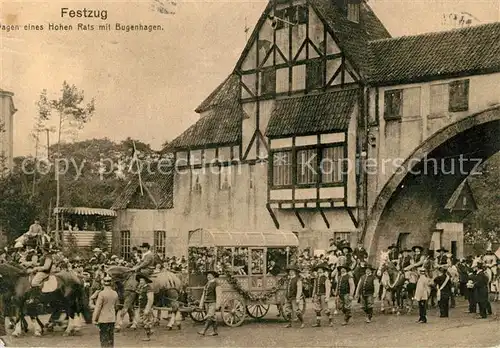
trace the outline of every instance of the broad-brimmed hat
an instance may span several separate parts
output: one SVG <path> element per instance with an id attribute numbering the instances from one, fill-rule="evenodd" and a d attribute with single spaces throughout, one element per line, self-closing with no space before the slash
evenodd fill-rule
<path id="1" fill-rule="evenodd" d="M 395 244 L 391 244 L 388 248 L 388 250 L 391 250 L 397 248 L 397 245 Z"/>
<path id="2" fill-rule="evenodd" d="M 218 278 L 219 277 L 219 273 L 217 271 L 213 270 L 210 270 L 206 272 L 206 275 L 212 274 L 215 278 Z"/>
<path id="3" fill-rule="evenodd" d="M 442 248 L 435 250 L 438 252 L 448 252 L 448 250 L 442 247 Z"/>
<path id="4" fill-rule="evenodd" d="M 99 248 L 94 248 L 93 250 L 94 254 L 96 252 L 100 252 L 103 251 Z"/>
<path id="5" fill-rule="evenodd" d="M 411 252 L 412 250 L 408 248 L 404 249 L 403 248 L 402 252 Z"/>
<path id="6" fill-rule="evenodd" d="M 345 245 L 341 247 L 342 251 L 346 249 L 348 249 L 348 252 L 353 252 L 352 248 L 349 246 L 347 245 Z"/>
<path id="7" fill-rule="evenodd" d="M 139 281 L 140 281 L 141 277 L 143 280 L 144 278 L 147 283 L 152 283 L 152 281 L 149 277 L 142 273 L 138 273 L 136 276 L 136 280 Z"/>
<path id="8" fill-rule="evenodd" d="M 426 269 L 424 268 L 419 268 L 418 271 L 421 272 L 425 273 L 426 271 Z"/>
<path id="9" fill-rule="evenodd" d="M 300 271 L 298 266 L 294 264 L 290 265 L 285 269 L 288 271 L 292 270 L 298 272 Z"/>
<path id="10" fill-rule="evenodd" d="M 140 247 L 143 248 L 148 248 L 149 249 L 150 248 L 150 244 L 146 242 L 145 242 L 143 243 L 142 243 Z"/>
<path id="11" fill-rule="evenodd" d="M 349 271 L 348 267 L 345 265 L 341 265 L 337 267 L 337 269 L 340 273 L 341 269 L 346 269 L 344 270 Z"/>
<path id="12" fill-rule="evenodd" d="M 330 269 L 329 266 L 325 263 L 319 263 L 319 264 L 314 267 L 313 266 L 313 271 L 317 271 L 318 269 L 322 269 L 328 271 Z"/>
<path id="13" fill-rule="evenodd" d="M 368 264 L 367 264 L 361 268 L 365 269 L 363 270 L 369 269 L 373 271 L 377 270 L 372 266 Z"/>
<path id="14" fill-rule="evenodd" d="M 412 251 L 416 251 L 416 249 L 420 249 L 418 250 L 421 251 L 424 249 L 420 246 L 416 245 L 417 246 L 413 246 L 411 249 Z"/>

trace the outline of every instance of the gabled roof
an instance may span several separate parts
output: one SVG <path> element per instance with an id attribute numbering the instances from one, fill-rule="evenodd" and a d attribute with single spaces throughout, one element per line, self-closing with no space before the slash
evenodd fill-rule
<path id="1" fill-rule="evenodd" d="M 358 98 L 358 89 L 345 89 L 332 92 L 295 97 L 277 100 L 271 115 L 266 132 L 266 136 L 273 138 L 300 135 L 325 133 L 335 131 L 343 131 L 347 130 L 352 113 Z"/>
<path id="2" fill-rule="evenodd" d="M 146 169 L 141 173 L 141 177 L 143 186 L 143 195 L 147 196 L 152 193 L 157 204 L 157 209 L 169 209 L 173 208 L 173 190 L 174 170 L 171 168 L 168 169 L 162 168 L 162 170 L 152 168 L 152 173 L 148 174 Z M 110 209 L 115 210 L 123 210 L 128 208 L 137 193 L 140 192 L 140 184 L 138 176 L 135 176 L 126 186 L 119 196 L 117 198 Z M 152 201 L 151 205 L 155 205 Z M 156 191 L 156 196 L 154 191 Z"/>
<path id="3" fill-rule="evenodd" d="M 358 71 L 362 76 L 366 76 L 370 74 L 370 62 L 368 48 L 368 41 L 390 38 L 391 36 L 385 27 L 372 10 L 364 1 L 361 1 L 360 16 L 359 23 L 355 23 L 347 19 L 345 13 L 337 6 L 335 6 L 333 0 L 310 0 L 311 4 L 318 14 L 327 24 L 330 30 L 334 33 L 334 38 L 342 51 L 348 60 Z"/>
<path id="4" fill-rule="evenodd" d="M 469 184 L 465 179 L 458 187 L 454 192 L 449 200 L 445 206 L 445 210 L 452 211 L 474 211 L 478 208 L 474 198 L 472 191 Z M 464 203 L 463 198 L 465 198 L 465 206 Z"/>
<path id="5" fill-rule="evenodd" d="M 369 43 L 372 54 L 372 72 L 369 80 L 375 84 L 392 83 L 406 83 L 420 80 L 427 77 L 438 77 L 442 75 L 450 75 L 464 73 L 476 73 L 492 71 L 500 71 L 500 22 L 442 32 L 438 32 L 373 41 Z"/>

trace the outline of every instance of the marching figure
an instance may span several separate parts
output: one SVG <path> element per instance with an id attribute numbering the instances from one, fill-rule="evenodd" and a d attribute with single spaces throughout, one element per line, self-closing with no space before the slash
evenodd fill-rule
<path id="1" fill-rule="evenodd" d="M 431 283 L 430 279 L 426 275 L 426 268 L 419 268 L 419 273 L 420 275 L 417 282 L 416 286 L 415 295 L 415 299 L 418 303 L 419 307 L 419 318 L 418 323 L 427 323 L 427 315 L 426 317 L 427 309 L 427 301 L 429 297 L 430 293 L 430 289 Z"/>
<path id="2" fill-rule="evenodd" d="M 114 330 L 116 318 L 116 306 L 118 302 L 118 295 L 116 291 L 111 288 L 112 279 L 107 275 L 103 280 L 103 290 L 99 292 L 93 314 L 93 322 L 98 326 L 100 333 L 100 337 L 101 347 L 114 347 Z"/>
<path id="3" fill-rule="evenodd" d="M 344 321 L 341 325 L 347 325 L 349 321 L 352 316 L 351 311 L 351 306 L 354 293 L 355 287 L 354 281 L 352 275 L 348 271 L 347 266 L 339 266 L 338 270 L 339 272 L 337 291 L 337 295 L 339 299 L 340 303 L 340 308 L 344 314 Z"/>
<path id="4" fill-rule="evenodd" d="M 328 307 L 330 292 L 331 294 L 331 282 L 328 275 L 329 268 L 327 264 L 323 263 L 316 266 L 314 269 L 318 274 L 314 280 L 312 297 L 314 305 L 314 309 L 316 313 L 316 323 L 311 326 L 316 327 L 321 327 L 321 316 L 323 311 L 327 315 L 329 320 L 329 324 L 332 325 L 333 318 Z"/>
<path id="5" fill-rule="evenodd" d="M 446 266 L 440 268 L 441 275 L 437 277 L 434 281 L 438 288 L 437 293 L 437 299 L 440 310 L 440 317 L 443 318 L 449 317 L 449 308 L 450 300 L 452 293 L 452 288 L 451 279 L 447 272 Z"/>
<path id="6" fill-rule="evenodd" d="M 204 288 L 199 307 L 201 309 L 206 309 L 205 325 L 203 330 L 197 333 L 204 336 L 211 326 L 213 330 L 212 336 L 218 336 L 216 312 L 220 307 L 220 301 L 222 297 L 220 284 L 216 280 L 219 276 L 218 272 L 212 270 L 207 272 L 207 282 Z"/>
<path id="7" fill-rule="evenodd" d="M 490 308 L 488 308 L 489 303 L 488 294 L 489 296 L 488 282 L 488 278 L 484 271 L 484 266 L 482 263 L 478 263 L 476 267 L 477 267 L 477 273 L 474 279 L 474 297 L 479 307 L 480 316 L 477 318 L 486 319 Z"/>
<path id="8" fill-rule="evenodd" d="M 286 301 L 284 310 L 288 320 L 288 324 L 284 327 L 289 328 L 292 326 L 292 319 L 294 314 L 296 315 L 301 324 L 300 328 L 304 328 L 303 314 L 299 308 L 299 304 L 302 298 L 302 282 L 299 276 L 299 271 L 298 267 L 292 265 L 287 268 L 289 275 L 286 291 Z"/>
<path id="9" fill-rule="evenodd" d="M 139 283 L 137 288 L 140 322 L 144 329 L 147 336 L 142 341 L 150 341 L 150 338 L 153 332 L 152 327 L 154 323 L 154 315 L 152 309 L 154 301 L 154 293 L 151 286 L 152 281 L 145 275 L 140 273 L 135 277 Z"/>
<path id="10" fill-rule="evenodd" d="M 365 274 L 360 279 L 356 288 L 356 294 L 355 298 L 360 298 L 362 307 L 367 316 L 365 321 L 370 324 L 373 314 L 373 308 L 374 300 L 377 296 L 376 293 L 379 288 L 378 280 L 373 273 L 374 270 L 375 269 L 368 265 L 365 268 Z"/>

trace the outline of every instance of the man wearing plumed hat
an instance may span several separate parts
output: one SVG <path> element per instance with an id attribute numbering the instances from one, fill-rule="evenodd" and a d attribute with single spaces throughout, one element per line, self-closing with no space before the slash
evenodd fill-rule
<path id="1" fill-rule="evenodd" d="M 321 263 L 315 266 L 313 270 L 316 271 L 316 277 L 314 278 L 313 285 L 312 299 L 313 299 L 314 308 L 316 315 L 316 322 L 312 327 L 320 327 L 321 323 L 322 311 L 327 315 L 329 320 L 329 323 L 331 326 L 333 318 L 328 307 L 329 299 L 331 292 L 331 282 L 328 275 L 329 267 L 327 263 Z"/>

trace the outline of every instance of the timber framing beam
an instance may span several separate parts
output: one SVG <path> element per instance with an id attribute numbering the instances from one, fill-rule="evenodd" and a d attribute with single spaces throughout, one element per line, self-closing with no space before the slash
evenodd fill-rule
<path id="1" fill-rule="evenodd" d="M 300 215 L 298 210 L 294 209 L 294 212 L 298 220 L 302 227 L 303 228 L 305 228 L 305 224 L 303 220 Z"/>
<path id="2" fill-rule="evenodd" d="M 324 213 L 323 209 L 320 208 L 318 209 L 328 229 L 330 228 L 330 224 L 327 218 L 325 213 Z"/>
<path id="3" fill-rule="evenodd" d="M 356 229 L 357 228 L 359 227 L 359 223 L 354 215 L 353 210 L 352 212 L 352 208 L 346 208 L 347 211 Z"/>
<path id="4" fill-rule="evenodd" d="M 269 203 L 268 204 L 267 202 L 266 207 L 275 225 L 276 229 L 279 229 L 280 227 L 279 223 L 274 212 L 271 207 Z"/>

